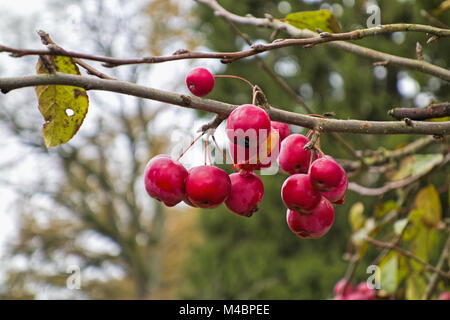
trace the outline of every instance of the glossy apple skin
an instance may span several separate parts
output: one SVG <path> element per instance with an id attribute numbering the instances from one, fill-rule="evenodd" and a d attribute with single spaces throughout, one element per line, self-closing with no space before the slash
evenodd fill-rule
<path id="1" fill-rule="evenodd" d="M 311 159 L 311 151 L 303 148 L 309 141 L 309 139 L 303 135 L 299 134 L 291 134 L 281 142 L 280 153 L 278 157 L 278 163 L 281 169 L 289 174 L 306 173 L 308 172 L 309 166 Z M 316 154 L 315 159 L 318 158 Z"/>
<path id="2" fill-rule="evenodd" d="M 207 95 L 213 90 L 215 81 L 214 77 L 209 70 L 205 68 L 199 67 L 200 68 L 195 68 L 188 72 L 186 79 L 186 84 L 188 88 L 193 94 L 197 96 L 202 97 Z"/>
<path id="3" fill-rule="evenodd" d="M 341 300 L 375 300 L 376 298 L 376 293 L 374 289 L 370 289 L 365 282 L 361 282 L 352 292 L 343 295 L 341 294 L 338 296 L 341 297 Z"/>
<path id="4" fill-rule="evenodd" d="M 231 191 L 229 196 L 225 202 L 226 207 L 232 212 L 238 215 L 250 217 L 258 210 L 258 204 L 262 201 L 264 193 L 264 186 L 260 178 L 252 172 L 246 172 L 242 173 L 234 173 L 230 175 L 231 185 Z"/>
<path id="5" fill-rule="evenodd" d="M 250 143 L 247 139 L 254 139 L 254 144 L 257 145 L 269 136 L 271 128 L 271 124 L 269 116 L 262 108 L 251 104 L 245 104 L 238 107 L 231 112 L 227 119 L 226 128 L 226 132 L 229 140 L 235 144 L 240 144 L 240 137 L 245 138 L 245 144 L 241 147 L 249 147 Z M 248 134 L 250 138 L 247 137 Z"/>
<path id="6" fill-rule="evenodd" d="M 282 122 L 272 121 L 271 120 L 271 125 L 272 129 L 278 130 L 279 134 L 279 138 L 280 144 L 290 133 L 290 128 L 288 124 Z"/>
<path id="7" fill-rule="evenodd" d="M 305 174 L 296 174 L 287 178 L 283 184 L 281 190 L 281 196 L 283 201 L 288 208 L 292 210 L 298 211 L 304 214 L 311 212 L 319 203 L 322 197 L 319 191 L 312 186 L 310 182 L 309 176 Z"/>
<path id="8" fill-rule="evenodd" d="M 338 204 L 344 204 L 344 200 L 346 192 L 347 192 L 348 184 L 348 179 L 347 175 L 344 170 L 343 173 L 342 178 L 338 186 L 334 189 L 330 191 L 324 192 L 321 194 L 333 203 Z"/>
<path id="9" fill-rule="evenodd" d="M 332 205 L 326 198 L 322 197 L 321 201 L 311 213 L 305 215 L 293 210 L 288 209 L 287 212 L 286 218 L 289 228 L 301 238 L 316 239 L 320 238 L 328 232 L 334 221 L 334 210 Z"/>
<path id="10" fill-rule="evenodd" d="M 227 173 L 223 170 L 214 166 L 206 165 L 191 168 L 187 177 L 185 186 L 187 198 L 194 206 L 202 208 L 209 208 L 209 209 L 217 207 L 226 200 L 230 193 L 231 189 L 231 182 Z"/>
<path id="11" fill-rule="evenodd" d="M 445 292 L 441 293 L 438 299 L 439 300 L 450 300 L 450 292 Z"/>
<path id="12" fill-rule="evenodd" d="M 332 157 L 328 156 L 323 157 L 315 160 L 311 165 L 309 173 L 311 182 L 314 187 L 318 190 L 324 192 L 330 191 L 338 187 L 345 174 L 344 170 Z"/>
<path id="13" fill-rule="evenodd" d="M 270 167 L 272 163 L 277 157 L 279 153 L 279 133 L 276 131 L 271 129 L 270 134 L 265 141 L 252 148 L 246 148 L 230 141 L 229 144 L 229 152 L 233 161 L 237 168 L 242 169 L 249 171 Z M 264 149 L 266 149 L 264 154 Z"/>
<path id="14" fill-rule="evenodd" d="M 334 293 L 336 296 L 340 295 L 345 296 L 353 292 L 355 289 L 351 283 L 349 283 L 345 289 L 345 293 L 344 290 L 344 288 L 346 283 L 346 279 L 342 279 L 335 285 L 334 289 Z"/>
<path id="15" fill-rule="evenodd" d="M 185 196 L 185 180 L 188 175 L 188 172 L 182 164 L 167 155 L 158 155 L 149 160 L 146 166 L 144 176 L 145 187 L 148 194 L 152 197 L 162 202 L 167 206 L 171 207 L 174 206 L 183 200 Z"/>

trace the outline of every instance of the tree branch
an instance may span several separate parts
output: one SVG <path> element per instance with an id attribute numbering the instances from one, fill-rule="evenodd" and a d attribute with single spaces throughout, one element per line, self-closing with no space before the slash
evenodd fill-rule
<path id="1" fill-rule="evenodd" d="M 196 0 L 217 9 L 216 13 L 231 22 L 241 21 L 246 24 L 252 24 L 258 26 L 272 27 L 276 30 L 287 30 L 294 38 L 307 38 L 305 39 L 279 39 L 269 44 L 253 44 L 250 49 L 234 52 L 192 52 L 188 50 L 178 50 L 170 56 L 154 56 L 124 59 L 87 54 L 71 51 L 67 51 L 55 45 L 45 50 L 19 49 L 0 45 L 0 52 L 8 52 L 14 57 L 21 57 L 27 55 L 58 55 L 103 62 L 104 67 L 116 67 L 121 65 L 138 64 L 149 64 L 186 59 L 203 59 L 207 58 L 220 59 L 224 63 L 230 63 L 236 60 L 256 55 L 263 52 L 290 46 L 298 46 L 311 47 L 318 44 L 335 42 L 333 46 L 342 49 L 373 59 L 427 73 L 437 76 L 450 82 L 450 71 L 424 61 L 405 58 L 392 55 L 367 48 L 343 42 L 341 40 L 357 40 L 365 37 L 401 31 L 407 31 L 424 32 L 432 34 L 436 37 L 445 37 L 450 36 L 450 30 L 425 25 L 409 24 L 396 24 L 382 25 L 372 28 L 356 30 L 350 32 L 333 34 L 324 32 L 318 34 L 309 30 L 300 30 L 280 20 L 270 19 L 261 19 L 252 17 L 237 19 L 238 16 L 231 14 L 219 5 L 215 0 Z"/>
<path id="2" fill-rule="evenodd" d="M 351 33 L 339 34 L 321 33 L 321 36 L 314 32 L 306 29 L 299 29 L 283 21 L 271 18 L 256 18 L 251 16 L 243 17 L 232 13 L 226 10 L 214 0 L 196 0 L 196 1 L 207 5 L 214 10 L 216 15 L 220 16 L 224 16 L 231 21 L 240 24 L 269 28 L 276 30 L 284 30 L 294 38 L 311 38 L 309 39 L 288 39 L 274 42 L 270 44 L 259 44 L 243 53 L 245 57 L 265 51 L 289 46 L 298 45 L 308 46 L 317 44 L 324 43 L 334 48 L 340 49 L 362 56 L 378 61 L 383 61 L 384 64 L 388 64 L 395 65 L 433 75 L 450 82 L 450 71 L 422 60 L 410 59 L 385 53 L 343 41 L 335 41 L 338 40 L 353 40 Z M 352 31 L 359 32 L 363 31 L 368 35 L 373 35 L 377 33 L 376 28 L 383 30 L 383 26 L 374 28 Z M 413 25 L 403 24 L 395 30 L 412 31 L 408 29 Z M 429 26 L 421 26 L 417 25 L 416 31 L 425 31 L 422 27 L 433 28 Z M 390 28 L 386 28 L 378 34 L 388 32 L 387 30 L 394 30 L 391 25 L 386 25 Z M 447 35 L 448 29 L 442 33 Z M 224 62 L 232 62 L 226 58 Z M 232 59 L 236 57 L 229 57 Z"/>
<path id="3" fill-rule="evenodd" d="M 442 103 L 432 104 L 424 108 L 395 108 L 388 111 L 389 115 L 398 120 L 402 120 L 403 119 L 408 118 L 412 120 L 424 120 L 433 118 L 437 118 L 450 116 L 450 103 L 447 102 Z"/>
<path id="4" fill-rule="evenodd" d="M 58 73 L 48 75 L 37 75 L 20 77 L 0 78 L 0 90 L 4 93 L 15 89 L 32 86 L 57 84 L 81 87 L 87 90 L 98 90 L 115 92 L 163 102 L 184 107 L 215 113 L 224 116 L 228 115 L 236 106 L 227 103 L 169 92 L 146 87 L 128 82 L 113 80 L 107 80 L 90 77 Z M 408 124 L 396 121 L 375 121 L 341 120 L 321 118 L 299 114 L 270 107 L 269 114 L 272 120 L 279 121 L 325 132 L 340 132 L 366 134 L 413 134 L 446 135 L 450 133 L 450 122 L 420 122 L 412 121 Z"/>
<path id="5" fill-rule="evenodd" d="M 376 188 L 369 188 L 365 187 L 351 181 L 348 185 L 348 189 L 356 192 L 362 195 L 373 196 L 379 196 L 390 191 L 391 190 L 401 188 L 406 186 L 414 182 L 419 180 L 426 175 L 436 168 L 444 166 L 450 163 L 450 154 L 449 152 L 440 163 L 435 165 L 429 170 L 425 172 L 396 181 L 386 183 L 384 186 Z"/>
<path id="6" fill-rule="evenodd" d="M 379 241 L 369 237 L 365 237 L 364 239 L 371 244 L 378 247 L 384 248 L 388 248 L 392 249 L 396 251 L 400 254 L 405 256 L 417 262 L 425 267 L 425 269 L 430 270 L 436 273 L 445 278 L 450 279 L 450 273 L 443 272 L 442 270 L 438 269 L 424 261 L 420 259 L 411 252 L 391 243 L 387 243 Z"/>

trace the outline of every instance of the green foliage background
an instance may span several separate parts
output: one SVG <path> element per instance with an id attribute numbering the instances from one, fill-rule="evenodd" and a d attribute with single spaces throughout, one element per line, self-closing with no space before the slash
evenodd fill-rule
<path id="1" fill-rule="evenodd" d="M 262 176 L 265 187 L 265 196 L 259 211 L 249 219 L 233 215 L 223 206 L 213 211 L 204 211 L 200 219 L 201 226 L 205 239 L 204 243 L 193 248 L 184 274 L 189 286 L 181 293 L 180 298 L 212 299 L 331 299 L 333 285 L 344 276 L 347 265 L 343 258 L 351 231 L 348 222 L 348 210 L 357 201 L 363 201 L 367 215 L 371 215 L 376 204 L 395 198 L 395 192 L 387 193 L 382 200 L 372 197 L 363 197 L 349 191 L 344 205 L 335 207 L 336 221 L 330 232 L 320 240 L 302 240 L 289 231 L 285 221 L 285 208 L 280 197 L 281 186 L 286 176 L 280 174 L 276 176 Z M 397 82 L 400 69 L 388 65 L 386 79 L 379 80 L 374 75 L 373 61 L 321 45 L 311 49 L 286 48 L 263 55 L 264 61 L 273 68 L 280 59 L 292 59 L 299 65 L 299 71 L 293 76 L 284 78 L 299 93 L 301 85 L 308 84 L 313 88 L 313 96 L 305 99 L 317 114 L 330 111 L 335 112 L 337 117 L 344 119 L 391 120 L 386 112 L 394 106 L 414 106 L 414 101 L 401 96 L 397 89 Z M 358 44 L 397 55 L 414 58 L 417 40 L 423 45 L 426 58 L 446 68 L 450 67 L 450 41 L 445 38 L 426 46 L 427 35 L 407 33 L 403 43 L 397 45 L 389 35 L 359 40 Z M 244 77 L 262 88 L 272 105 L 299 112 L 304 112 L 258 65 L 256 59 L 246 59 L 229 64 L 222 73 Z M 199 5 L 196 12 L 199 16 L 197 28 L 204 33 L 207 47 L 215 51 L 231 51 L 243 49 L 243 41 L 236 36 L 224 21 L 214 15 L 210 9 Z M 381 20 L 383 24 L 405 22 L 429 24 L 420 14 L 420 9 L 432 10 L 440 4 L 439 0 L 396 1 L 377 1 L 381 9 Z M 278 1 L 236 0 L 224 0 L 219 3 L 231 12 L 241 15 L 249 13 L 260 18 L 267 12 L 277 18 L 284 17 L 277 9 Z M 412 136 L 396 135 L 384 136 L 354 135 L 341 135 L 358 150 L 383 148 L 392 149 L 416 138 Z M 209 98 L 237 104 L 248 103 L 250 98 L 249 88 L 237 81 L 219 79 Z M 365 1 L 356 0 L 354 7 L 346 7 L 342 1 L 326 1 L 331 5 L 340 4 L 344 13 L 338 19 L 344 32 L 364 27 L 368 16 L 365 11 Z M 419 83 L 422 92 L 429 92 L 442 101 L 449 100 L 449 84 L 414 71 L 405 71 Z M 336 158 L 350 158 L 331 137 L 324 135 L 321 149 Z M 367 279 L 366 268 L 377 254 L 377 250 L 371 249 L 360 264 L 355 277 L 358 282 Z M 237 26 L 251 37 L 252 41 L 269 38 L 272 30 Z M 291 12 L 306 10 L 318 10 L 323 1 L 309 4 L 299 1 L 288 1 L 292 8 Z M 341 88 L 333 88 L 329 79 L 331 73 L 339 73 L 344 83 Z M 363 184 L 374 183 L 380 186 L 384 180 L 373 181 L 365 174 L 356 180 Z M 431 253 L 431 263 L 435 262 L 442 245 L 441 240 Z M 448 195 L 442 195 L 443 214 L 448 216 Z M 445 174 L 432 180 L 438 186 L 445 183 Z M 448 12 L 439 17 L 444 21 L 450 21 Z M 292 128 L 297 132 L 301 132 L 302 128 Z"/>

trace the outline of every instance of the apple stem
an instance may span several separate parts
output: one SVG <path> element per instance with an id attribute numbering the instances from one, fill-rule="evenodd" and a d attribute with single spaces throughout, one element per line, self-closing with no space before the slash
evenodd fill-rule
<path id="1" fill-rule="evenodd" d="M 234 171 L 234 172 L 238 172 L 238 171 L 231 160 L 231 159 L 228 158 L 227 153 L 222 150 L 219 146 L 214 136 L 215 135 L 211 135 L 211 137 L 216 147 L 222 154 L 227 162 L 229 161 L 230 166 L 231 166 Z"/>
<path id="2" fill-rule="evenodd" d="M 185 150 L 184 149 L 178 157 L 177 160 L 178 162 L 180 159 L 195 143 L 197 141 L 203 136 L 205 132 L 202 132 L 199 136 L 194 139 Z"/>
<path id="3" fill-rule="evenodd" d="M 213 164 L 210 151 L 209 145 L 209 141 L 208 136 L 205 141 L 205 165 L 207 165 L 207 159 L 208 159 L 211 166 L 213 165 Z"/>
<path id="4" fill-rule="evenodd" d="M 310 161 L 308 169 L 308 175 L 310 174 L 311 166 L 314 160 L 315 155 L 316 151 L 316 148 L 313 148 L 311 151 Z"/>
<path id="5" fill-rule="evenodd" d="M 230 75 L 214 75 L 214 78 L 232 78 L 240 80 L 246 83 L 247 83 L 253 90 L 254 86 L 251 82 L 244 78 L 238 76 Z"/>

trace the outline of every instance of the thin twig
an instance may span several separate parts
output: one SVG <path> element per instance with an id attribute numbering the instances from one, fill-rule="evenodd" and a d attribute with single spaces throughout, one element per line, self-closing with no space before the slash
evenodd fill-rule
<path id="1" fill-rule="evenodd" d="M 388 111 L 389 115 L 398 120 L 401 120 L 405 118 L 408 118 L 412 120 L 424 120 L 433 118 L 437 118 L 446 117 L 450 116 L 450 102 L 445 102 L 441 103 L 432 104 L 424 108 L 395 108 Z"/>
<path id="2" fill-rule="evenodd" d="M 343 41 L 335 41 L 338 40 L 354 40 L 363 37 L 400 31 L 416 31 L 427 32 L 429 31 L 437 37 L 447 36 L 450 30 L 436 28 L 428 26 L 408 24 L 382 25 L 372 28 L 352 31 L 352 32 L 341 34 L 322 33 L 322 36 L 312 31 L 305 29 L 299 29 L 282 20 L 263 18 L 256 18 L 252 16 L 243 17 L 232 13 L 226 10 L 214 0 L 195 0 L 198 2 L 203 3 L 210 7 L 219 16 L 226 16 L 229 20 L 239 24 L 249 25 L 276 30 L 284 30 L 293 38 L 307 38 L 305 39 L 289 39 L 278 41 L 268 44 L 257 44 L 242 54 L 246 57 L 266 51 L 289 46 L 307 46 L 325 43 L 331 47 L 343 50 L 378 61 L 382 61 L 386 64 L 395 65 L 433 75 L 450 82 L 450 70 L 434 65 L 422 60 L 410 59 L 389 54 L 364 47 Z M 228 59 L 223 59 L 223 62 L 230 62 L 237 57 L 233 55 Z M 237 58 L 242 58 L 239 54 Z"/>
<path id="3" fill-rule="evenodd" d="M 422 9 L 420 12 L 422 16 L 429 20 L 429 22 L 437 27 L 446 29 L 450 29 L 450 27 L 444 23 L 439 20 L 435 17 L 426 11 L 427 10 Z"/>
<path id="4" fill-rule="evenodd" d="M 423 299 L 426 300 L 430 299 L 434 292 L 438 283 L 440 274 L 436 271 L 432 276 L 427 286 Z M 445 265 L 445 261 L 449 258 L 450 250 L 450 234 L 443 249 L 440 257 L 436 266 L 437 270 L 442 270 Z"/>
<path id="5" fill-rule="evenodd" d="M 50 51 L 58 52 L 61 53 L 66 52 L 63 48 L 57 45 L 50 37 L 48 33 L 42 30 L 38 30 L 38 34 L 41 38 L 42 43 L 48 47 Z M 104 79 L 115 80 L 115 78 L 110 77 L 110 76 L 99 71 L 83 61 L 81 59 L 73 57 L 74 58 L 72 58 L 74 62 L 82 67 L 86 70 L 87 70 L 88 74 L 94 75 L 100 78 Z M 1 51 L 1 45 L 0 47 L 0 53 Z"/>
<path id="6" fill-rule="evenodd" d="M 441 270 L 433 266 L 422 260 L 416 256 L 411 252 L 402 248 L 391 243 L 382 242 L 369 237 L 365 237 L 364 240 L 373 245 L 379 247 L 384 248 L 388 248 L 392 249 L 396 251 L 400 254 L 413 260 L 417 262 L 425 267 L 425 269 L 430 270 L 436 273 L 445 278 L 450 279 L 450 272 L 444 272 Z"/>
<path id="7" fill-rule="evenodd" d="M 350 182 L 348 185 L 348 189 L 356 192 L 362 195 L 373 196 L 380 196 L 392 190 L 404 187 L 419 180 L 430 173 L 437 168 L 440 168 L 450 163 L 450 152 L 443 159 L 440 163 L 436 164 L 429 170 L 419 174 L 415 175 L 396 181 L 386 183 L 384 186 L 376 188 L 370 188 L 362 186 L 354 182 Z"/>

